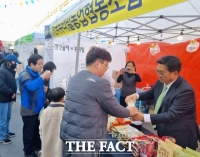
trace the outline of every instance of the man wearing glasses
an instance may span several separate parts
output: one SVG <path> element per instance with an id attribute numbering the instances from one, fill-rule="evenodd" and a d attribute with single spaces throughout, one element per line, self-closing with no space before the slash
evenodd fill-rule
<path id="1" fill-rule="evenodd" d="M 135 101 L 137 100 L 149 100 L 154 99 L 154 103 L 155 105 L 154 110 L 154 114 L 145 114 L 139 113 L 131 118 L 134 120 L 145 121 L 143 122 L 152 123 L 154 129 L 157 130 L 158 136 L 162 137 L 163 136 L 170 136 L 176 139 L 176 143 L 184 148 L 188 147 L 195 150 L 198 147 L 197 142 L 199 138 L 199 129 L 196 120 L 196 107 L 195 94 L 193 89 L 179 74 L 181 70 L 181 62 L 178 57 L 172 56 L 164 56 L 157 61 L 158 64 L 156 70 L 159 79 L 156 83 L 154 87 L 148 91 L 142 93 L 129 95 L 126 99 L 126 102 L 129 102 L 131 100 Z"/>
<path id="2" fill-rule="evenodd" d="M 104 74 L 108 68 L 108 64 L 112 59 L 110 53 L 105 50 L 101 48 L 95 47 L 91 47 L 86 57 L 86 70 L 81 71 L 70 79 L 67 89 L 66 94 L 65 108 L 63 114 L 61 125 L 61 131 L 60 136 L 63 141 L 63 157 L 79 157 L 93 157 L 98 156 L 99 145 L 98 141 L 94 144 L 95 152 L 90 152 L 78 154 L 74 151 L 76 149 L 76 145 L 72 145 L 72 152 L 69 152 L 69 145 L 65 144 L 66 141 L 78 139 L 79 141 L 84 140 L 97 140 L 106 139 L 107 131 L 108 114 L 117 117 L 128 117 L 133 116 L 138 113 L 137 109 L 133 106 L 129 106 L 126 108 L 122 107 L 114 96 L 111 90 L 110 84 L 106 79 L 101 78 Z"/>

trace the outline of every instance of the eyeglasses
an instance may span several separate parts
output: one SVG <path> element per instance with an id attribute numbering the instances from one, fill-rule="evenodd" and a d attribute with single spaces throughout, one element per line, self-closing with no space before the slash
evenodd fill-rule
<path id="1" fill-rule="evenodd" d="M 155 72 L 158 74 L 163 76 L 165 72 L 160 71 L 156 69 L 155 68 Z"/>
<path id="2" fill-rule="evenodd" d="M 104 65 L 105 65 L 106 69 L 110 68 L 109 67 L 109 66 L 105 64 L 102 60 L 98 60 Z"/>

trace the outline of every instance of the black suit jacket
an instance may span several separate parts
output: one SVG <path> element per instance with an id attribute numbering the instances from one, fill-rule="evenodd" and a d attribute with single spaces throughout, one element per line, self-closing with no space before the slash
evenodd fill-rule
<path id="1" fill-rule="evenodd" d="M 177 79 L 171 86 L 167 92 L 164 98 L 160 108 L 158 111 L 158 114 L 152 114 L 150 115 L 151 121 L 153 125 L 156 124 L 156 125 L 158 136 L 170 136 L 175 138 L 177 144 L 185 148 L 185 147 L 189 147 L 193 149 L 197 149 L 197 142 L 199 138 L 199 129 L 196 120 L 196 107 L 195 94 L 193 89 L 180 75 Z M 161 93 L 163 88 L 163 84 L 159 81 L 157 81 L 157 82 L 153 88 L 147 92 L 139 93 L 139 100 L 145 100 L 154 99 L 154 104 L 156 104 L 158 98 Z"/>

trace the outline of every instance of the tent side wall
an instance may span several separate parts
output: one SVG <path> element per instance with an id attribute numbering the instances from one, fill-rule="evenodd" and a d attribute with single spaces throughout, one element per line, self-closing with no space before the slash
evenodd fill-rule
<path id="1" fill-rule="evenodd" d="M 34 33 L 30 34 L 19 39 L 20 40 L 15 41 L 15 45 L 14 50 L 15 51 L 19 52 L 19 57 L 23 59 L 24 61 L 24 65 L 26 66 L 28 64 L 27 61 L 31 54 L 33 54 L 34 48 L 34 47 L 38 49 L 38 53 L 42 56 L 44 56 L 44 48 L 43 46 L 45 38 L 44 33 Z"/>
<path id="2" fill-rule="evenodd" d="M 46 40 L 45 53 L 44 57 L 45 61 L 53 61 L 56 65 L 56 69 L 53 76 L 51 78 L 53 79 L 53 83 L 51 85 L 52 88 L 57 86 L 61 86 L 66 89 L 66 84 L 67 84 L 71 76 L 73 76 L 75 72 L 75 68 L 77 47 L 77 40 L 75 39 L 70 39 L 70 43 L 66 42 L 68 38 L 69 37 L 62 37 L 60 38 L 56 38 L 52 40 Z M 124 45 L 119 44 L 115 44 L 113 47 L 109 48 L 106 47 L 108 46 L 104 43 L 99 43 L 100 47 L 105 49 L 110 53 L 112 57 L 112 61 L 109 65 L 109 69 L 107 71 L 112 77 L 112 72 L 117 70 L 117 71 L 123 67 L 124 67 L 126 58 L 125 55 L 124 50 L 123 52 Z M 80 45 L 79 62 L 78 67 L 79 71 L 85 69 L 85 61 L 88 50 L 89 51 L 90 47 L 95 45 L 95 41 L 87 41 L 82 39 Z"/>
<path id="3" fill-rule="evenodd" d="M 180 58 L 182 62 L 182 69 L 180 73 L 180 75 L 184 77 L 190 84 L 194 89 L 195 91 L 196 98 L 197 120 L 199 125 L 200 123 L 200 84 L 199 86 L 200 78 L 200 74 L 199 69 L 200 65 L 199 61 L 200 55 L 200 48 L 195 52 L 194 53 L 190 53 L 186 51 L 186 48 L 189 43 L 190 42 L 185 42 L 176 44 L 159 43 L 159 44 L 161 51 L 161 52 L 155 55 L 151 55 L 149 50 L 150 48 L 151 43 L 142 44 L 138 46 L 139 45 L 131 44 L 130 47 L 130 52 L 127 57 L 127 61 L 132 60 L 136 63 L 137 71 L 138 75 L 139 73 L 143 81 L 140 83 L 138 83 L 138 87 L 140 88 L 144 87 L 148 84 L 153 86 L 158 79 L 156 72 L 155 74 L 155 69 L 157 65 L 157 60 L 161 57 L 165 55 L 174 55 Z M 199 42 L 200 42 L 200 39 L 195 39 Z"/>

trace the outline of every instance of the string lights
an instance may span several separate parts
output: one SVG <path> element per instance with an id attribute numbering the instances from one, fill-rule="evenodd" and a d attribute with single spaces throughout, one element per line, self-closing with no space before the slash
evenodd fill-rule
<path id="1" fill-rule="evenodd" d="M 85 36 L 89 36 L 89 34 L 90 34 L 88 30 L 87 30 L 85 34 Z"/>
<path id="2" fill-rule="evenodd" d="M 29 4 L 30 4 L 34 5 L 36 0 L 23 0 L 25 1 L 21 1 L 18 3 L 14 2 L 12 3 L 8 3 L 8 2 L 5 4 L 1 3 L 3 4 L 0 4 L 0 9 L 5 9 L 13 7 L 20 7 L 25 6 L 29 6 Z M 39 1 L 40 0 L 36 1 L 39 2 Z M 25 4 L 27 5 L 24 5 Z"/>
<path id="3" fill-rule="evenodd" d="M 138 45 L 142 44 L 140 43 L 140 39 L 138 35 L 138 39 L 137 44 Z"/>
<path id="4" fill-rule="evenodd" d="M 179 41 L 183 40 L 183 34 L 184 36 L 183 31 L 182 29 L 181 32 L 179 36 L 177 38 L 178 42 Z"/>
<path id="5" fill-rule="evenodd" d="M 107 41 L 107 47 L 110 48 L 112 47 L 112 41 Z"/>

